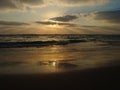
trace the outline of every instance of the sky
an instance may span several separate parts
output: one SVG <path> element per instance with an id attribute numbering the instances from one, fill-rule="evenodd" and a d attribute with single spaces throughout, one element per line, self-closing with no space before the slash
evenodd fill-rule
<path id="1" fill-rule="evenodd" d="M 0 0 L 0 34 L 120 34 L 120 0 Z"/>

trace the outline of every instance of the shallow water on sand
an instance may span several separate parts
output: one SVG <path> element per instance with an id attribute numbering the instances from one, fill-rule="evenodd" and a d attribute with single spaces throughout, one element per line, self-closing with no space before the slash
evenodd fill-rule
<path id="1" fill-rule="evenodd" d="M 27 47 L 21 48 L 0 48 L 0 74 L 29 74 L 48 73 L 53 73 L 70 71 L 87 69 L 94 68 L 110 66 L 115 65 L 120 65 L 120 46 L 119 48 L 120 43 L 118 40 L 116 41 L 101 41 L 95 41 L 85 42 L 73 43 L 65 45 L 52 45 L 40 47 L 33 47 L 25 48 Z"/>

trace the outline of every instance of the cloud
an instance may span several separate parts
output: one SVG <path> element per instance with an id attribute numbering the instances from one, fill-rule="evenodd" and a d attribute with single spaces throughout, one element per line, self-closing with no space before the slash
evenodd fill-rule
<path id="1" fill-rule="evenodd" d="M 10 9 L 8 8 L 12 9 L 16 9 L 17 7 L 13 2 L 12 0 L 1 0 L 0 3 L 0 9 Z"/>
<path id="2" fill-rule="evenodd" d="M 59 17 L 50 18 L 50 20 L 63 22 L 68 22 L 74 20 L 78 18 L 76 15 L 68 15 Z"/>
<path id="3" fill-rule="evenodd" d="M 27 8 L 25 7 L 33 8 L 31 7 L 36 7 L 46 5 L 46 6 L 51 5 L 66 6 L 89 6 L 93 5 L 91 6 L 98 5 L 102 5 L 108 2 L 110 0 L 0 0 L 0 10 L 19 10 L 20 9 L 21 10 Z"/>
<path id="4" fill-rule="evenodd" d="M 115 24 L 120 23 L 120 11 L 107 11 L 105 12 L 101 12 L 95 13 L 95 18 L 93 19 L 97 20 L 101 20 L 99 21 L 103 20 L 106 21 L 110 23 L 117 23 Z"/>
<path id="5" fill-rule="evenodd" d="M 79 18 L 79 20 L 83 19 L 85 21 L 83 22 L 89 23 L 104 25 L 111 25 L 109 24 L 116 25 L 120 25 L 120 16 L 119 18 L 120 14 L 120 10 L 116 10 L 118 11 L 109 11 L 97 12 L 93 13 L 95 12 L 86 14 L 80 13 L 82 14 L 77 15 Z"/>
<path id="6" fill-rule="evenodd" d="M 2 25 L 13 26 L 17 26 L 26 25 L 30 25 L 27 23 L 21 22 L 17 22 L 5 21 L 0 21 L 0 25 L 4 26 Z"/>
<path id="7" fill-rule="evenodd" d="M 69 5 L 75 6 L 73 5 L 77 6 L 75 5 L 82 6 L 90 6 L 99 5 L 103 5 L 107 3 L 108 2 L 110 1 L 108 0 L 58 0 L 59 2 L 60 3 L 64 5 L 71 6 Z"/>
<path id="8" fill-rule="evenodd" d="M 44 1 L 42 0 L 19 0 L 19 2 L 24 4 L 31 5 L 39 5 L 44 4 Z"/>
<path id="9" fill-rule="evenodd" d="M 43 25 L 60 25 L 63 26 L 61 25 L 66 26 L 75 26 L 77 24 L 69 23 L 58 22 L 46 21 L 39 21 L 35 22 L 35 23 Z"/>
<path id="10" fill-rule="evenodd" d="M 26 7 L 39 6 L 40 6 L 44 3 L 43 0 L 1 0 L 0 3 L 0 10 L 9 10 L 13 9 L 11 10 L 20 9 L 24 9 Z"/>
<path id="11" fill-rule="evenodd" d="M 37 21 L 36 23 L 44 25 L 53 25 L 58 24 L 56 22 L 46 21 Z"/>

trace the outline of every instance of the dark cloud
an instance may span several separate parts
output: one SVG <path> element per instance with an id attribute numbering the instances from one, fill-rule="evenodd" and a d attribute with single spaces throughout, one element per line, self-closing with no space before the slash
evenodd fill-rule
<path id="1" fill-rule="evenodd" d="M 44 25 L 53 25 L 58 24 L 56 22 L 46 21 L 37 21 L 36 23 Z"/>
<path id="2" fill-rule="evenodd" d="M 98 21 L 103 21 L 107 23 L 116 24 L 120 24 L 120 10 L 116 10 L 118 11 L 106 11 L 93 13 L 83 14 L 82 13 L 78 15 L 76 15 L 80 18 L 84 18 L 90 20 L 94 20 L 100 22 Z"/>
<path id="3" fill-rule="evenodd" d="M 104 20 L 111 23 L 120 23 L 120 11 L 107 11 L 105 12 L 99 12 L 95 14 L 95 19 L 98 20 Z"/>
<path id="4" fill-rule="evenodd" d="M 26 7 L 27 6 L 33 6 L 42 5 L 44 3 L 43 0 L 0 0 L 0 10 L 4 10 L 2 9 L 6 10 L 15 9 L 22 9 Z"/>
<path id="5" fill-rule="evenodd" d="M 17 7 L 13 2 L 12 0 L 0 0 L 0 9 L 10 9 L 8 8 L 12 9 L 16 9 Z"/>
<path id="6" fill-rule="evenodd" d="M 70 26 L 75 26 L 77 24 L 70 23 L 66 23 L 58 22 L 46 21 L 38 21 L 35 23 L 43 25 L 57 25 Z"/>
<path id="7" fill-rule="evenodd" d="M 68 22 L 74 20 L 78 18 L 76 15 L 68 15 L 64 16 L 51 18 L 49 19 L 55 21 Z"/>
<path id="8" fill-rule="evenodd" d="M 30 25 L 27 23 L 21 22 L 17 22 L 5 21 L 0 21 L 0 25 L 4 25 L 13 26 L 17 26 L 26 25 Z"/>

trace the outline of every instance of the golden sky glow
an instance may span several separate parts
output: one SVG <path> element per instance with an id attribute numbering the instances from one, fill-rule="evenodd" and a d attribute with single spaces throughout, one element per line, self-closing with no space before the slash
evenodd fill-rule
<path id="1" fill-rule="evenodd" d="M 0 4 L 0 34 L 18 34 L 16 33 L 23 34 L 77 34 L 116 34 L 120 33 L 120 29 L 119 31 L 120 25 L 120 20 L 119 15 L 120 17 L 120 12 L 118 9 L 120 6 L 118 5 L 120 2 L 119 0 L 72 0 L 37 0 L 33 1 L 25 0 L 18 1 L 14 0 L 8 0 L 6 1 L 2 0 Z"/>

